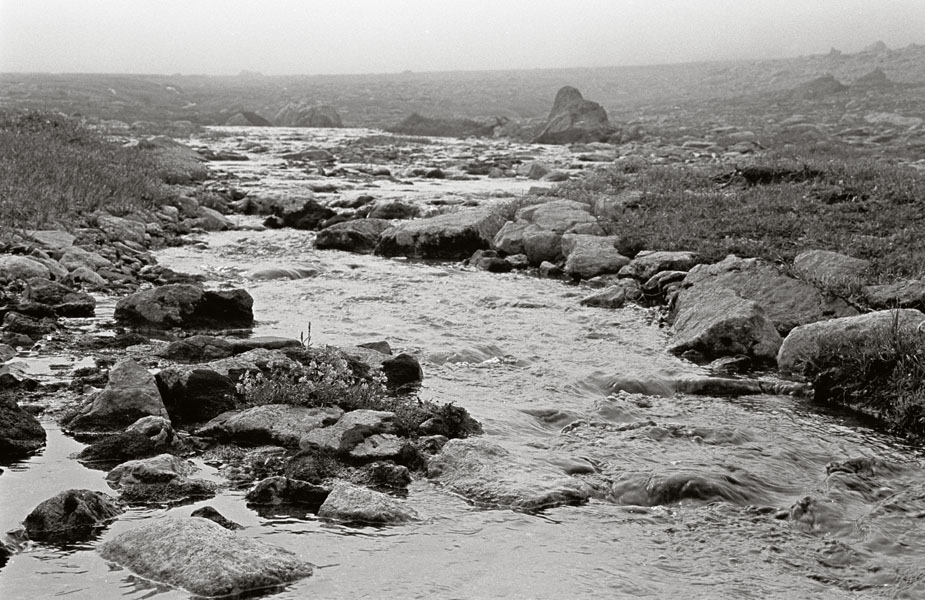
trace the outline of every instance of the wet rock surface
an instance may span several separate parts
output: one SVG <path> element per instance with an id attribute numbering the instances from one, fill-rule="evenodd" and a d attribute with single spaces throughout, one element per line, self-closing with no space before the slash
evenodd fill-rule
<path id="1" fill-rule="evenodd" d="M 327 498 L 318 510 L 318 516 L 324 518 L 352 523 L 374 524 L 379 525 L 396 524 L 415 520 L 419 518 L 416 512 L 404 503 L 384 493 L 348 483 L 339 483 L 332 488 Z"/>
<path id="2" fill-rule="evenodd" d="M 24 520 L 24 532 L 31 540 L 59 543 L 74 542 L 88 538 L 105 526 L 124 511 L 113 498 L 101 493 L 88 490 L 79 490 L 71 489 L 63 492 L 39 504 Z"/>
<path id="3" fill-rule="evenodd" d="M 267 588 L 312 575 L 312 566 L 291 552 L 234 533 L 207 519 L 195 518 L 166 518 L 142 524 L 101 545 L 99 552 L 102 557 L 149 579 L 181 588 L 191 593 L 206 596 L 221 596 Z"/>
<path id="4" fill-rule="evenodd" d="M 46 438 L 46 431 L 35 417 L 22 409 L 13 397 L 4 393 L 0 393 L 0 457 L 13 457 L 22 456 L 34 452 L 44 446 Z"/>

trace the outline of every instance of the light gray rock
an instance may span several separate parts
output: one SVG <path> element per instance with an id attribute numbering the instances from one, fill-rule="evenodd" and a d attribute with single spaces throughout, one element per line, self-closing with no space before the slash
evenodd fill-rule
<path id="1" fill-rule="evenodd" d="M 181 588 L 193 594 L 210 597 L 244 593 L 267 588 L 310 576 L 313 572 L 312 565 L 290 552 L 235 533 L 208 519 L 169 517 L 147 521 L 100 546 L 99 551 L 103 558 L 118 564 L 147 579 Z"/>
<path id="2" fill-rule="evenodd" d="M 331 426 L 310 431 L 300 439 L 300 447 L 304 450 L 314 450 L 321 449 L 343 454 L 348 453 L 367 438 L 375 434 L 392 433 L 395 427 L 395 414 L 387 411 L 361 410 L 354 410 L 344 414 L 338 422 Z"/>
<path id="3" fill-rule="evenodd" d="M 493 508 L 508 508 L 518 510 L 541 510 L 558 506 L 583 504 L 592 494 L 591 487 L 578 479 L 565 475 L 561 470 L 550 465 L 519 458 L 502 447 L 481 438 L 452 439 L 445 444 L 440 454 L 431 460 L 427 468 L 427 476 L 448 489 L 466 498 L 477 505 Z"/>
<path id="4" fill-rule="evenodd" d="M 925 310 L 925 281 L 919 280 L 907 280 L 889 284 L 873 285 L 862 287 L 862 295 L 867 305 L 873 309 L 910 308 Z"/>
<path id="5" fill-rule="evenodd" d="M 921 332 L 925 326 L 925 313 L 912 309 L 901 309 L 897 310 L 883 310 L 851 317 L 846 317 L 808 324 L 793 329 L 784 340 L 777 356 L 778 370 L 787 373 L 798 373 L 815 361 L 831 360 L 831 357 L 825 355 L 826 350 L 842 344 L 849 344 L 859 352 L 887 338 L 894 327 L 900 332 Z"/>
<path id="6" fill-rule="evenodd" d="M 130 241 L 139 244 L 144 244 L 149 241 L 149 237 L 146 232 L 144 223 L 126 218 L 113 216 L 106 214 L 99 214 L 96 218 L 96 225 L 107 237 L 111 241 Z"/>
<path id="7" fill-rule="evenodd" d="M 613 247 L 618 238 L 587 235 L 565 234 L 562 239 L 562 250 L 566 258 L 564 269 L 567 274 L 576 279 L 588 279 L 601 275 L 617 273 L 631 261 Z"/>
<path id="8" fill-rule="evenodd" d="M 497 250 L 506 254 L 521 254 L 525 252 L 524 241 L 525 234 L 542 231 L 537 225 L 523 221 L 507 221 L 502 227 L 495 236 L 492 242 L 492 247 Z"/>
<path id="9" fill-rule="evenodd" d="M 590 214 L 590 205 L 572 200 L 553 199 L 546 202 L 522 208 L 516 212 L 516 220 L 523 221 L 537 225 L 541 229 L 551 231 L 561 234 L 578 224 L 595 222 L 596 218 Z"/>
<path id="10" fill-rule="evenodd" d="M 72 272 L 81 267 L 85 267 L 94 273 L 100 269 L 109 269 L 113 268 L 112 262 L 95 252 L 89 251 L 78 246 L 74 246 L 67 249 L 59 261 L 61 266 Z"/>
<path id="11" fill-rule="evenodd" d="M 28 257 L 17 255 L 4 254 L 0 256 L 0 280 L 8 281 L 25 280 L 36 277 L 47 279 L 51 277 L 51 273 L 47 267 L 37 260 Z"/>
<path id="12" fill-rule="evenodd" d="M 609 286 L 582 299 L 580 304 L 584 306 L 588 306 L 614 309 L 621 308 L 628 303 L 639 302 L 643 296 L 640 286 L 634 279 L 623 279 L 618 281 L 613 285 Z"/>
<path id="13" fill-rule="evenodd" d="M 339 407 L 308 407 L 283 404 L 267 404 L 239 411 L 226 412 L 214 418 L 194 432 L 199 436 L 246 443 L 259 444 L 267 443 L 290 447 L 298 446 L 301 438 L 310 431 L 335 424 L 345 414 Z"/>
<path id="14" fill-rule="evenodd" d="M 556 232 L 539 229 L 535 231 L 526 232 L 523 238 L 524 253 L 527 257 L 528 261 L 530 265 L 539 265 L 544 262 L 555 263 L 562 259 L 561 243 L 562 235 Z"/>
<path id="15" fill-rule="evenodd" d="M 326 500 L 319 509 L 318 516 L 324 518 L 354 523 L 364 523 L 381 525 L 403 523 L 419 519 L 417 512 L 403 502 L 389 495 L 346 482 L 339 482 L 332 489 Z"/>
<path id="16" fill-rule="evenodd" d="M 773 324 L 756 302 L 742 298 L 733 291 L 720 285 L 701 285 L 682 290 L 677 299 L 673 315 L 672 329 L 674 336 L 670 351 L 679 354 L 692 350 L 711 358 L 721 356 L 743 354 L 759 360 L 775 360 L 782 340 Z"/>
<path id="17" fill-rule="evenodd" d="M 817 285 L 825 289 L 847 287 L 856 287 L 866 283 L 866 273 L 871 265 L 870 261 L 856 258 L 835 252 L 820 250 L 807 250 L 797 255 L 794 259 L 793 267 L 794 273 L 798 278 Z"/>
<path id="18" fill-rule="evenodd" d="M 37 242 L 46 248 L 55 251 L 63 251 L 72 246 L 77 237 L 64 230 L 33 230 L 27 232 L 27 236 L 31 239 Z"/>
<path id="19" fill-rule="evenodd" d="M 696 265 L 697 258 L 695 253 L 686 251 L 641 251 L 619 273 L 621 277 L 633 277 L 644 282 L 659 273 L 665 271 L 687 271 Z"/>

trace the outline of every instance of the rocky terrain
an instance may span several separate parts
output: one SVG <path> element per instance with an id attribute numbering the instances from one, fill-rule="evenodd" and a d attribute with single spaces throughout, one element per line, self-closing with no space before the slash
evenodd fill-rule
<path id="1" fill-rule="evenodd" d="M 666 596 L 704 580 L 708 597 L 750 594 L 787 597 L 917 597 L 925 580 L 918 559 L 925 540 L 914 525 L 922 511 L 920 454 L 886 427 L 918 433 L 915 403 L 896 414 L 838 392 L 847 348 L 871 347 L 882 362 L 881 340 L 916 340 L 925 322 L 925 284 L 919 276 L 887 281 L 872 272 L 873 260 L 803 243 L 785 262 L 733 254 L 718 260 L 697 249 L 647 245 L 626 232 L 651 197 L 646 169 L 709 169 L 711 191 L 740 198 L 758 186 L 784 186 L 814 194 L 831 183 L 826 172 L 764 165 L 766 155 L 792 147 L 861 150 L 910 170 L 924 166 L 922 112 L 914 101 L 913 47 L 781 62 L 774 93 L 761 82 L 768 63 L 688 67 L 728 96 L 723 113 L 709 112 L 695 88 L 663 100 L 694 99 L 682 114 L 639 105 L 630 121 L 602 86 L 547 93 L 542 117 L 510 139 L 501 120 L 480 138 L 429 138 L 440 131 L 338 130 L 335 115 L 354 126 L 349 94 L 287 99 L 273 117 L 294 127 L 271 127 L 260 119 L 270 105 L 228 103 L 233 126 L 210 129 L 182 142 L 153 136 L 130 142 L 211 167 L 195 177 L 179 177 L 170 200 L 148 211 L 89 213 L 79 227 L 9 232 L 0 253 L 3 305 L 0 430 L 5 537 L 0 588 L 14 597 L 35 596 L 42 587 L 106 597 L 154 593 L 165 597 L 238 595 L 455 595 L 474 575 L 480 587 L 470 595 L 557 597 L 613 591 Z M 444 109 L 444 120 L 411 119 L 405 126 L 470 128 L 497 106 L 486 87 L 483 114 Z M 33 75 L 17 80 L 4 102 L 28 104 L 48 81 Z M 256 95 L 267 83 L 250 75 L 232 84 Z M 71 363 L 61 375 L 40 368 L 47 359 Z M 878 61 L 908 68 L 875 70 L 841 81 Z M 78 105 L 92 93 L 64 77 Z M 157 118 L 175 120 L 191 108 L 175 107 Z M 855 205 L 866 189 L 830 203 Z M 43 562 L 53 565 L 51 582 L 40 581 Z M 206 123 L 224 110 L 187 118 Z M 833 64 L 835 76 L 807 76 Z M 838 399 L 848 411 L 816 402 Z M 215 92 L 202 80 L 197 95 Z M 633 552 L 616 552 L 615 538 Z"/>

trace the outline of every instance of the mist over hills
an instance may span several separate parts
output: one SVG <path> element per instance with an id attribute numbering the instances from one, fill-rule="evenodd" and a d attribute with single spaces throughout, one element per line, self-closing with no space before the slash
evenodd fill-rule
<path id="1" fill-rule="evenodd" d="M 758 103 L 792 101 L 791 90 L 828 74 L 846 86 L 880 69 L 891 89 L 879 91 L 881 104 L 892 99 L 906 109 L 922 110 L 917 98 L 925 85 L 925 45 L 913 45 L 891 51 L 880 42 L 859 53 L 844 54 L 834 50 L 827 54 L 772 60 L 714 62 L 626 67 L 376 74 L 362 75 L 268 76 L 246 71 L 237 76 L 94 74 L 0 74 L 0 106 L 11 108 L 47 108 L 98 119 L 116 119 L 130 124 L 136 121 L 166 122 L 183 120 L 202 125 L 222 124 L 238 112 L 251 111 L 272 121 L 277 112 L 290 103 L 325 104 L 335 107 L 348 127 L 388 127 L 412 113 L 471 118 L 501 116 L 516 120 L 542 119 L 547 114 L 556 90 L 567 84 L 579 88 L 586 97 L 600 103 L 615 121 L 628 121 L 652 114 L 669 115 L 676 106 L 688 111 L 709 111 L 713 100 L 722 99 L 730 110 L 748 113 Z M 862 94 L 870 96 L 870 85 Z"/>

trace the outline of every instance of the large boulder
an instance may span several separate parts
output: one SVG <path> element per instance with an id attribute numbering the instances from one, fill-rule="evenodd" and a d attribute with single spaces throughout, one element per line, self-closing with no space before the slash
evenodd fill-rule
<path id="1" fill-rule="evenodd" d="M 170 517 L 147 521 L 103 544 L 98 550 L 103 558 L 116 563 L 147 579 L 181 588 L 193 594 L 210 597 L 240 594 L 267 588 L 310 576 L 313 572 L 312 565 L 300 559 L 293 553 L 235 533 L 210 520 L 195 517 L 181 518 Z"/>
<path id="2" fill-rule="evenodd" d="M 87 539 L 124 511 L 114 499 L 100 492 L 82 489 L 70 489 L 40 503 L 24 520 L 25 535 L 34 541 L 46 541 L 58 543 L 79 541 Z"/>
<path id="3" fill-rule="evenodd" d="M 343 410 L 337 407 L 309 407 L 281 404 L 269 404 L 238 411 L 230 411 L 215 417 L 196 431 L 196 435 L 223 440 L 231 440 L 239 443 L 258 444 L 275 444 L 288 447 L 297 447 L 302 436 L 312 430 L 332 425 L 344 415 Z"/>
<path id="4" fill-rule="evenodd" d="M 549 144 L 566 144 L 582 142 L 597 142 L 607 140 L 612 131 L 606 112 L 598 103 L 585 100 L 578 90 L 570 86 L 565 86 L 558 91 L 551 111 L 547 119 L 546 125 L 540 134 L 535 138 L 534 143 Z"/>
<path id="5" fill-rule="evenodd" d="M 825 354 L 834 351 L 840 346 L 850 345 L 859 353 L 875 348 L 895 331 L 899 333 L 921 331 L 925 322 L 925 313 L 912 309 L 901 309 L 897 310 L 883 310 L 856 316 L 840 318 L 803 325 L 792 330 L 784 340 L 777 356 L 778 370 L 787 373 L 800 373 L 815 363 L 832 363 L 833 357 Z"/>
<path id="6" fill-rule="evenodd" d="M 502 447 L 480 438 L 453 439 L 445 444 L 440 454 L 431 460 L 427 467 L 427 475 L 438 483 L 478 505 L 493 508 L 508 508 L 518 510 L 540 510 L 565 505 L 583 504 L 591 496 L 591 488 L 582 481 L 564 474 L 561 470 L 551 466 L 519 459 Z"/>
<path id="7" fill-rule="evenodd" d="M 359 253 L 371 253 L 379 242 L 381 234 L 392 226 L 391 221 L 384 219 L 371 218 L 367 219 L 358 219 L 336 224 L 320 230 L 314 243 L 317 249 L 333 249 Z"/>
<path id="8" fill-rule="evenodd" d="M 75 431 L 96 430 L 114 431 L 123 429 L 143 417 L 150 416 L 167 417 L 168 413 L 153 376 L 142 366 L 132 359 L 125 359 L 112 367 L 109 374 L 109 380 L 106 387 L 94 396 L 89 409 L 71 420 L 67 427 Z"/>
<path id="9" fill-rule="evenodd" d="M 202 423 L 235 408 L 236 385 L 247 374 L 267 374 L 275 370 L 290 370 L 297 367 L 297 363 L 280 351 L 257 348 L 231 357 L 197 365 L 177 365 L 166 368 L 157 373 L 155 378 L 166 408 L 173 422 L 179 424 Z"/>
<path id="10" fill-rule="evenodd" d="M 460 260 L 470 257 L 475 251 L 490 248 L 491 242 L 504 223 L 503 217 L 486 209 L 473 209 L 439 215 L 432 218 L 403 222 L 383 232 L 375 251 L 380 256 L 406 256 L 414 258 L 422 258 Z"/>
<path id="11" fill-rule="evenodd" d="M 672 315 L 672 327 L 674 338 L 670 351 L 680 354 L 691 350 L 709 358 L 732 355 L 746 355 L 755 359 L 772 361 L 776 358 L 781 342 L 781 338 L 774 325 L 756 302 L 743 298 L 731 289 L 716 284 L 696 286 L 682 290 L 677 299 Z"/>
<path id="12" fill-rule="evenodd" d="M 46 432 L 37 419 L 18 405 L 14 398 L 7 394 L 0 394 L 0 457 L 6 458 L 27 455 L 41 448 L 45 444 Z"/>
<path id="13" fill-rule="evenodd" d="M 630 259 L 622 255 L 614 246 L 616 238 L 590 235 L 577 235 L 569 234 L 562 237 L 563 254 L 567 256 L 564 268 L 566 273 L 575 279 L 589 279 L 600 275 L 617 273 L 630 262 Z"/>
<path id="14" fill-rule="evenodd" d="M 289 103 L 277 112 L 273 120 L 274 124 L 278 126 L 299 127 L 338 128 L 343 127 L 342 120 L 336 109 L 332 106 L 320 104 L 314 105 L 307 105 L 303 103 Z"/>
<path id="15" fill-rule="evenodd" d="M 253 298 L 243 289 L 232 290 L 210 291 L 194 284 L 171 284 L 138 292 L 119 300 L 116 305 L 114 316 L 117 321 L 136 326 L 156 328 L 170 328 L 174 327 L 193 328 L 203 327 L 222 328 L 248 327 L 253 325 Z"/>
<path id="16" fill-rule="evenodd" d="M 28 257 L 16 255 L 4 254 L 0 256 L 0 281 L 10 281 L 25 280 L 36 277 L 48 279 L 51 275 L 49 269 L 38 260 Z"/>
<path id="17" fill-rule="evenodd" d="M 798 325 L 839 317 L 856 315 L 857 311 L 844 300 L 822 291 L 810 284 L 788 276 L 773 265 L 756 258 L 745 259 L 730 255 L 719 263 L 698 265 L 690 270 L 683 283 L 684 288 L 695 288 L 702 285 L 716 285 L 734 290 L 740 297 L 757 302 L 782 336 Z"/>
<path id="18" fill-rule="evenodd" d="M 386 494 L 346 482 L 339 482 L 331 490 L 318 512 L 318 517 L 353 523 L 359 523 L 380 525 L 402 523 L 418 519 L 417 513 L 403 502 Z"/>

